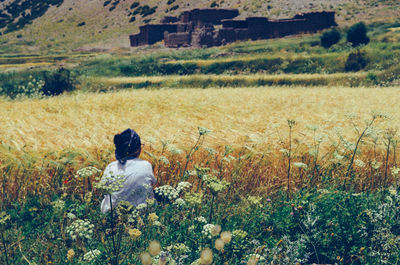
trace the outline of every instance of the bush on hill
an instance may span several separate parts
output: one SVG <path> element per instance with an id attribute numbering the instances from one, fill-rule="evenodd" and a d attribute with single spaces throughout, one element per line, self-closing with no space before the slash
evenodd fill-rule
<path id="1" fill-rule="evenodd" d="M 57 71 L 53 72 L 45 72 L 44 75 L 44 82 L 45 82 L 42 90 L 45 96 L 52 96 L 59 95 L 66 91 L 71 91 L 75 89 L 75 86 L 73 78 L 72 78 L 69 70 L 61 67 Z"/>
<path id="2" fill-rule="evenodd" d="M 366 53 L 363 51 L 357 50 L 354 52 L 350 53 L 345 64 L 345 71 L 359 71 L 364 68 L 365 68 L 368 63 L 368 61 L 366 57 Z"/>
<path id="3" fill-rule="evenodd" d="M 339 31 L 335 28 L 333 30 L 327 31 L 322 34 L 320 38 L 321 44 L 324 48 L 329 48 L 333 45 L 339 42 L 341 38 L 341 35 Z"/>
<path id="4" fill-rule="evenodd" d="M 364 44 L 368 44 L 370 40 L 368 36 L 367 35 L 367 30 L 366 25 L 362 22 L 360 22 L 351 26 L 347 33 L 347 41 L 351 43 L 353 47 L 359 46 Z"/>

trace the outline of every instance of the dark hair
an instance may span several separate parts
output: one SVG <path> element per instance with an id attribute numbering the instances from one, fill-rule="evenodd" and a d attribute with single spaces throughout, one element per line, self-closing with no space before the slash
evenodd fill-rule
<path id="1" fill-rule="evenodd" d="M 139 135 L 133 130 L 129 128 L 127 129 L 121 133 L 114 136 L 114 144 L 116 149 L 115 152 L 116 159 L 122 164 L 125 164 L 127 160 L 136 158 L 140 155 L 141 149 L 141 141 Z"/>

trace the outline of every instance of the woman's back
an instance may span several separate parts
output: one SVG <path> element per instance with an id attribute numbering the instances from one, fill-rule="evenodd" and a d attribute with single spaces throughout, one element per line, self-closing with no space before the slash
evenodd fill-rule
<path id="1" fill-rule="evenodd" d="M 125 180 L 122 188 L 118 191 L 112 193 L 112 207 L 115 208 L 120 201 L 128 201 L 134 206 L 145 202 L 147 198 L 153 198 L 153 192 L 152 185 L 156 183 L 151 164 L 147 161 L 137 158 L 127 160 L 123 165 L 117 161 L 110 163 L 106 168 L 103 175 L 103 178 L 109 178 L 113 176 L 123 176 Z M 101 204 L 101 211 L 104 213 L 111 209 L 109 196 L 105 196 Z"/>

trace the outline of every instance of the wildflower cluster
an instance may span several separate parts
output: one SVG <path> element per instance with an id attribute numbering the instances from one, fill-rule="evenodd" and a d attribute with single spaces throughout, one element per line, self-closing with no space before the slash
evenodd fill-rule
<path id="1" fill-rule="evenodd" d="M 141 232 L 141 231 L 135 228 L 131 229 L 129 229 L 128 232 L 129 236 L 134 240 L 140 237 L 142 233 Z"/>
<path id="2" fill-rule="evenodd" d="M 179 182 L 177 186 L 176 191 L 177 191 L 179 195 L 180 194 L 183 192 L 188 191 L 192 186 L 192 184 L 188 182 L 182 181 L 183 182 Z"/>
<path id="3" fill-rule="evenodd" d="M 95 167 L 91 166 L 90 166 L 78 170 L 75 176 L 75 178 L 87 178 L 92 176 L 101 172 L 101 170 L 100 170 Z"/>
<path id="4" fill-rule="evenodd" d="M 166 265 L 177 265 L 177 262 L 171 257 L 169 252 L 163 251 L 161 251 L 160 254 L 156 255 L 153 259 L 152 265 L 161 265 L 159 264 Z"/>
<path id="5" fill-rule="evenodd" d="M 25 84 L 16 86 L 15 89 L 19 93 L 14 97 L 17 99 L 22 99 L 27 97 L 40 99 L 45 97 L 43 90 L 45 83 L 43 80 L 34 78 L 31 74 L 29 77 L 29 81 Z M 1 89 L 0 87 L 0 91 L 1 93 Z"/>
<path id="6" fill-rule="evenodd" d="M 159 218 L 156 213 L 150 213 L 148 216 L 148 220 L 152 223 L 156 222 L 156 220 L 157 222 Z"/>
<path id="7" fill-rule="evenodd" d="M 214 227 L 214 225 L 212 224 L 206 224 L 203 226 L 202 233 L 205 237 L 207 237 L 211 239 L 212 237 L 212 236 L 211 232 Z"/>
<path id="8" fill-rule="evenodd" d="M 180 198 L 176 199 L 174 203 L 172 204 L 178 208 L 184 208 L 186 205 L 186 203 L 184 199 Z"/>
<path id="9" fill-rule="evenodd" d="M 147 207 L 148 206 L 144 203 L 141 203 L 136 206 L 136 210 L 140 211 L 146 209 Z"/>
<path id="10" fill-rule="evenodd" d="M 221 192 L 227 188 L 230 184 L 230 183 L 224 180 L 221 180 L 214 176 L 209 176 L 205 175 L 207 176 L 203 176 L 203 181 L 205 181 L 207 185 L 207 186 L 211 191 L 213 194 L 217 194 L 220 192 Z"/>
<path id="11" fill-rule="evenodd" d="M 184 198 L 187 203 L 192 206 L 198 206 L 202 204 L 203 194 L 204 193 L 200 193 L 190 192 L 185 194 Z"/>
<path id="12" fill-rule="evenodd" d="M 164 199 L 169 199 L 167 200 L 172 201 L 178 198 L 179 194 L 176 189 L 169 185 L 165 185 L 163 186 L 157 187 L 154 191 L 156 195 L 157 195 Z"/>
<path id="13" fill-rule="evenodd" d="M 72 224 L 67 227 L 66 231 L 73 240 L 82 239 L 91 239 L 93 235 L 93 231 L 94 225 L 92 224 L 87 220 L 76 219 Z"/>
<path id="14" fill-rule="evenodd" d="M 206 218 L 202 216 L 199 216 L 194 219 L 194 220 L 200 223 L 207 223 L 207 222 Z"/>
<path id="15" fill-rule="evenodd" d="M 2 211 L 1 213 L 0 211 L 0 225 L 4 225 L 7 224 L 7 223 L 10 219 L 10 214 L 9 216 L 6 212 Z"/>
<path id="16" fill-rule="evenodd" d="M 255 265 L 259 263 L 259 262 L 264 264 L 265 260 L 264 256 L 263 256 L 259 254 L 249 254 L 251 255 L 247 255 L 247 264 L 250 265 Z"/>
<path id="17" fill-rule="evenodd" d="M 212 131 L 208 129 L 203 127 L 198 127 L 199 136 L 200 134 L 201 136 L 204 135 L 208 134 Z"/>
<path id="18" fill-rule="evenodd" d="M 126 177 L 123 175 L 117 175 L 115 176 L 111 174 L 109 175 L 103 175 L 103 176 L 100 181 L 94 184 L 95 187 L 103 191 L 107 194 L 118 191 L 123 188 Z"/>
<path id="19" fill-rule="evenodd" d="M 185 203 L 183 199 L 178 199 L 180 195 L 184 194 L 186 192 L 191 188 L 192 184 L 188 182 L 181 182 L 177 184 L 179 185 L 175 188 L 169 185 L 166 185 L 158 187 L 154 190 L 155 194 L 162 199 L 164 199 L 170 201 L 178 200 L 175 205 L 182 207 L 186 204 Z"/>
<path id="20" fill-rule="evenodd" d="M 65 206 L 65 202 L 63 200 L 59 199 L 57 200 L 52 202 L 53 208 L 56 211 L 61 211 L 63 210 Z"/>
<path id="21" fill-rule="evenodd" d="M 168 146 L 168 150 L 170 154 L 171 153 L 173 155 L 178 155 L 183 153 L 183 151 L 182 150 L 178 148 L 174 145 L 172 145 L 172 144 Z"/>
<path id="22" fill-rule="evenodd" d="M 190 252 L 190 248 L 183 243 L 176 243 L 178 244 L 171 245 L 166 248 L 168 251 L 173 253 L 177 256 L 179 256 Z"/>
<path id="23" fill-rule="evenodd" d="M 308 169 L 308 165 L 302 162 L 294 162 L 293 165 L 295 167 L 306 170 Z"/>
<path id="24" fill-rule="evenodd" d="M 97 257 L 101 255 L 101 252 L 97 249 L 93 250 L 92 250 L 84 254 L 83 259 L 85 261 L 90 262 L 96 259 L 97 259 Z"/>
<path id="25" fill-rule="evenodd" d="M 248 196 L 247 199 L 248 204 L 251 206 L 257 207 L 261 207 L 263 206 L 262 203 L 262 198 L 257 196 Z"/>
<path id="26" fill-rule="evenodd" d="M 203 236 L 208 237 L 210 240 L 213 237 L 218 236 L 221 231 L 221 227 L 219 225 L 209 224 L 204 224 L 203 227 L 202 232 Z"/>
<path id="27" fill-rule="evenodd" d="M 237 239 L 242 240 L 248 235 L 248 233 L 242 230 L 233 230 L 232 232 L 232 236 Z"/>
<path id="28" fill-rule="evenodd" d="M 67 253 L 67 259 L 70 261 L 72 261 L 75 255 L 75 251 L 73 249 L 69 249 Z"/>
<path id="29" fill-rule="evenodd" d="M 133 205 L 127 201 L 120 201 L 117 206 L 116 211 L 119 216 L 123 216 L 124 217 L 130 215 L 134 210 L 135 209 Z"/>

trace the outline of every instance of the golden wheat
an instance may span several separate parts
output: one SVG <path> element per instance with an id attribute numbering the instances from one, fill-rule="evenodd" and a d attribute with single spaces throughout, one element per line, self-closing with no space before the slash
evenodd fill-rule
<path id="1" fill-rule="evenodd" d="M 331 88 L 275 87 L 260 88 L 210 89 L 148 90 L 123 91 L 105 94 L 84 94 L 68 95 L 41 100 L 29 100 L 14 102 L 0 100 L 0 138 L 3 143 L 8 143 L 19 148 L 26 147 L 33 150 L 58 150 L 66 148 L 111 148 L 113 135 L 129 127 L 138 131 L 145 143 L 157 139 L 170 140 L 178 145 L 184 146 L 191 145 L 197 135 L 197 126 L 209 128 L 213 132 L 206 140 L 205 145 L 211 146 L 227 144 L 239 145 L 256 143 L 260 145 L 276 143 L 285 136 L 287 129 L 287 119 L 297 120 L 296 135 L 310 135 L 310 131 L 305 127 L 310 124 L 318 124 L 326 134 L 333 133 L 335 127 L 343 128 L 344 134 L 355 135 L 345 114 L 352 112 L 359 116 L 356 122 L 368 119 L 372 110 L 390 113 L 392 118 L 387 125 L 393 127 L 399 124 L 400 115 L 396 108 L 400 100 L 399 87 L 384 88 L 351 88 L 341 87 Z"/>

